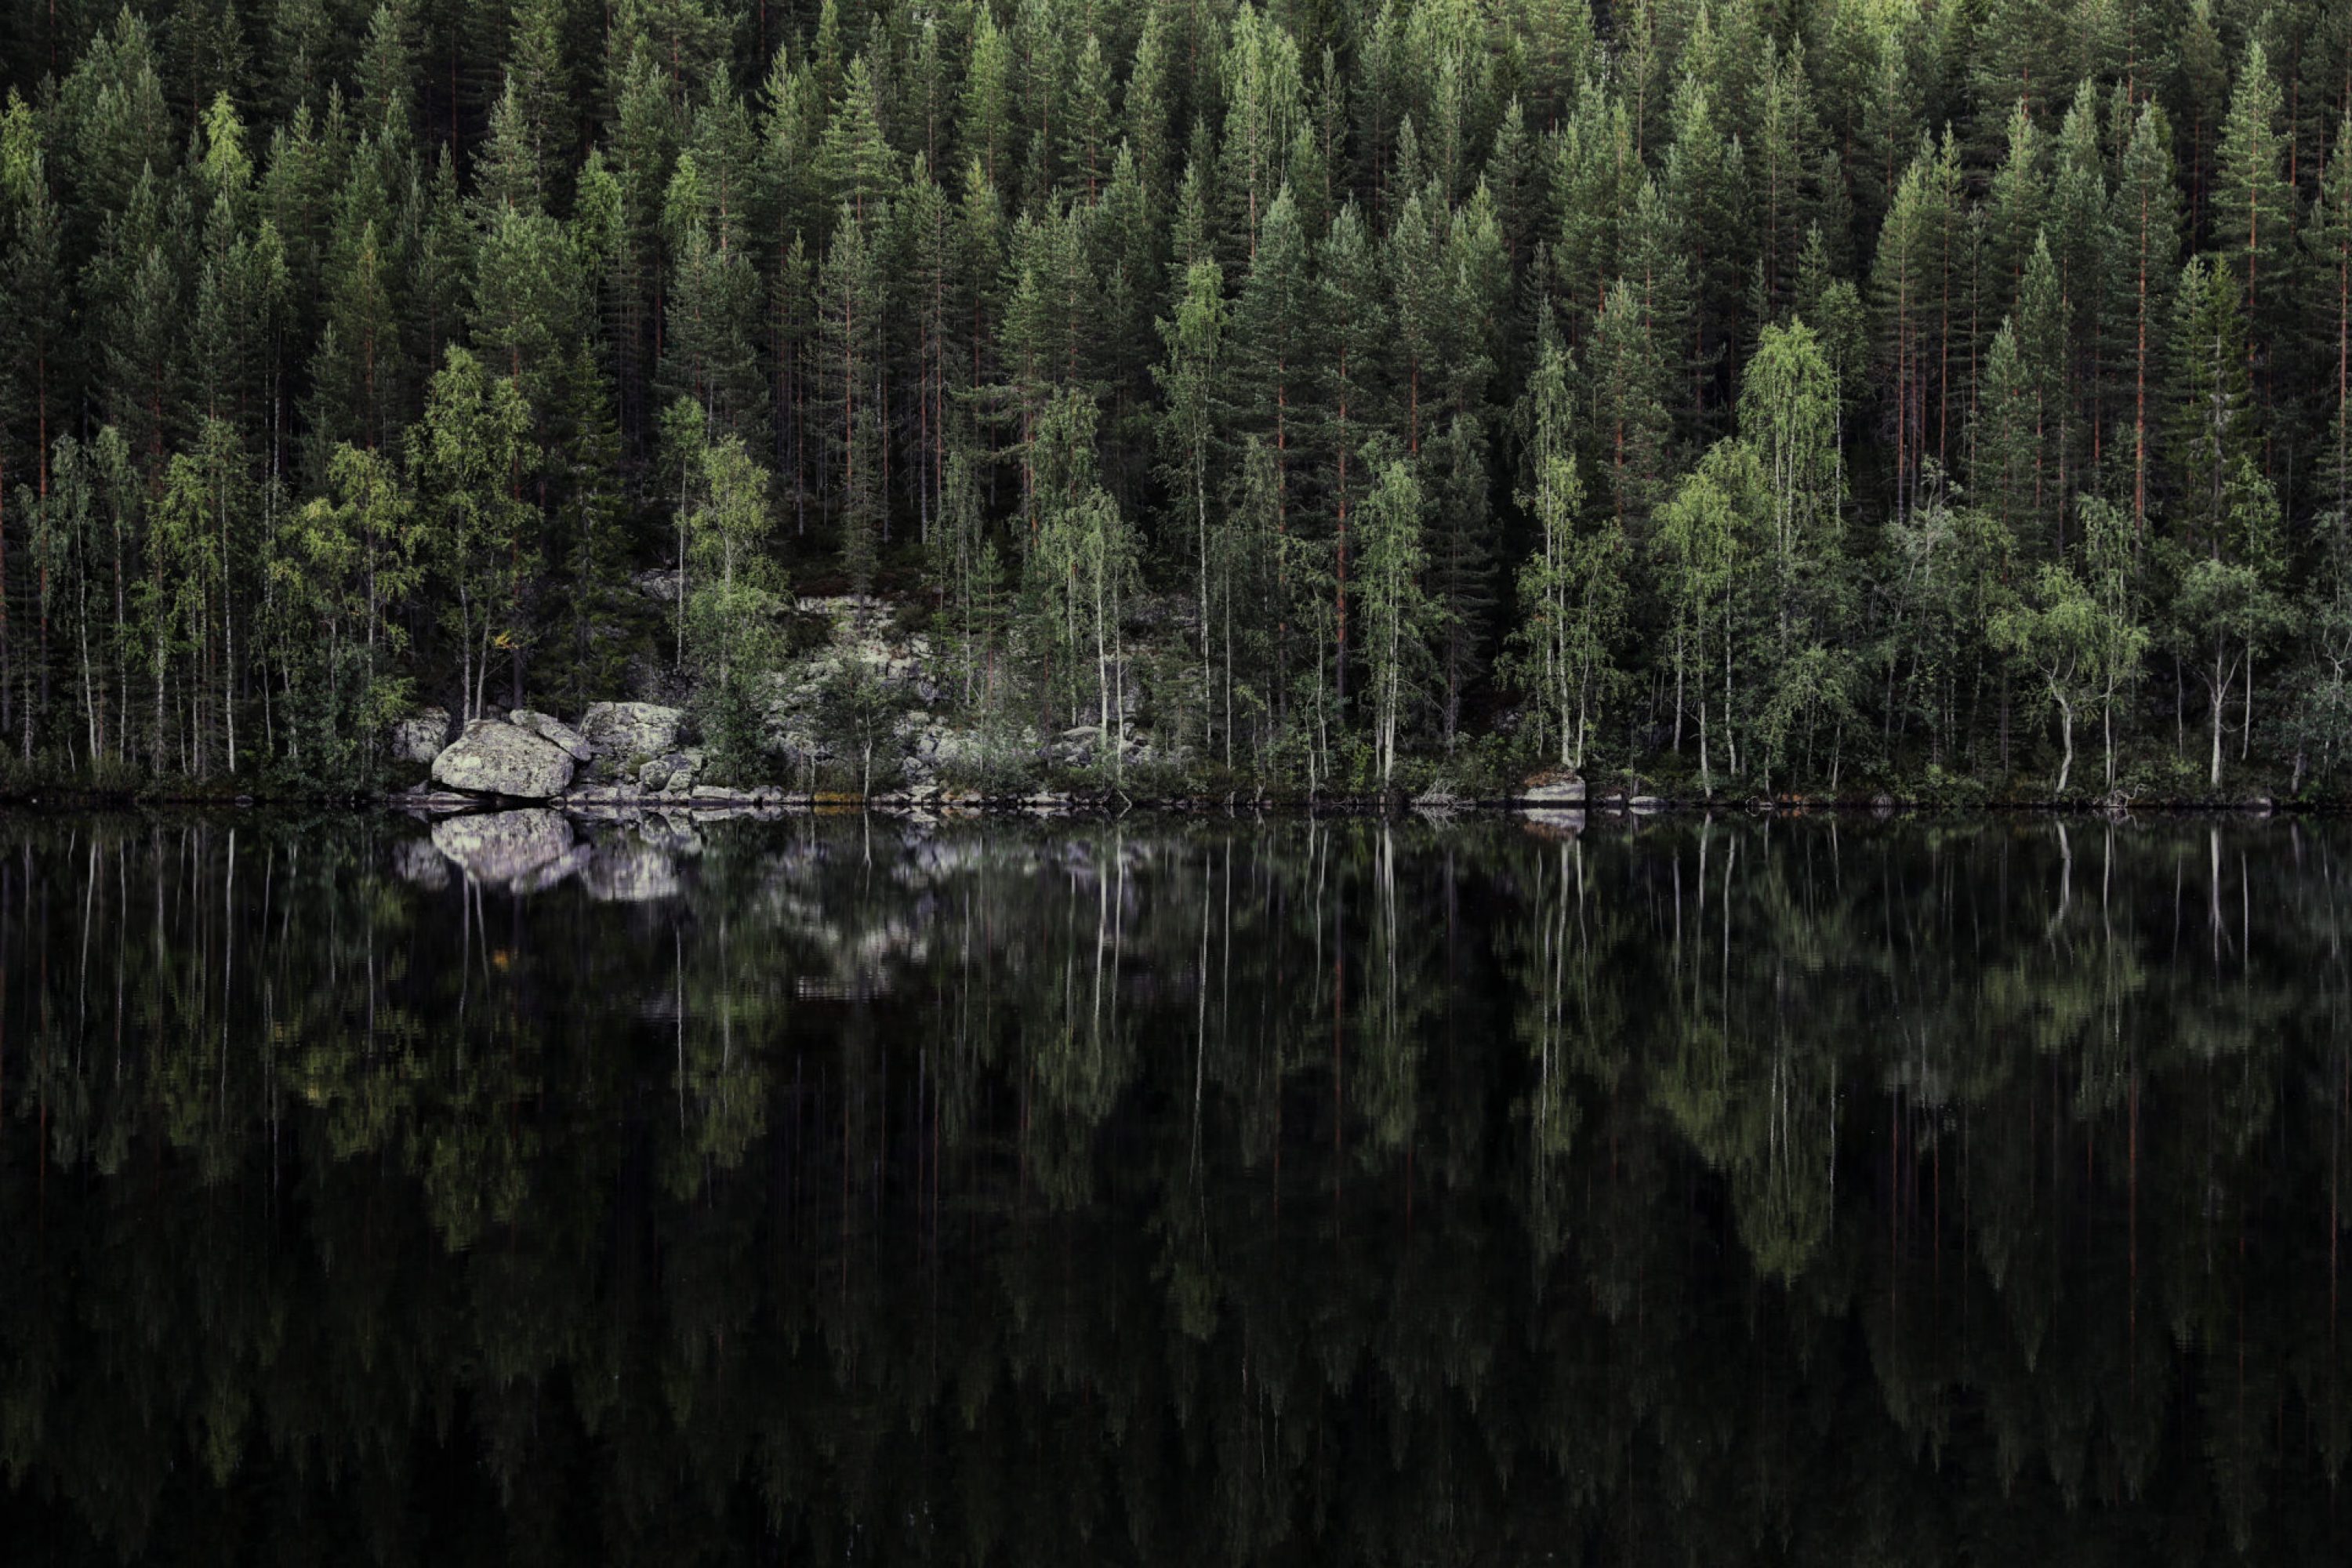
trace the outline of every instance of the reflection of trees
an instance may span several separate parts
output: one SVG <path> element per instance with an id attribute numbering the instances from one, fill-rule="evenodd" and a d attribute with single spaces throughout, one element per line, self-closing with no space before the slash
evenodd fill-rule
<path id="1" fill-rule="evenodd" d="M 839 820 L 711 828 L 656 900 L 604 903 L 576 881 L 529 897 L 394 876 L 393 827 L 215 820 L 13 821 L 0 856 L 0 1189 L 16 1276 L 0 1300 L 0 1468 L 51 1561 L 111 1558 L 162 1540 L 270 1540 L 274 1555 L 423 1560 L 491 1510 L 501 1558 L 1068 1557 L 1320 1561 L 1913 1559 L 1965 1537 L 1980 1554 L 2321 1558 L 2352 1405 L 2337 1331 L 2348 1092 L 2340 832 L 2303 824 L 2192 829 L 1665 821 L 1542 842 L 1505 825 L 1181 823 L 904 829 Z"/>

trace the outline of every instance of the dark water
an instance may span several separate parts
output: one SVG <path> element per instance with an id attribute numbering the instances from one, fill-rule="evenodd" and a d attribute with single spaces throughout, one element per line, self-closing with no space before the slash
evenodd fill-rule
<path id="1" fill-rule="evenodd" d="M 2341 1561 L 2352 1539 L 2341 1483 L 2352 1427 L 2345 1274 L 2352 829 L 2328 823 L 1664 821 L 1546 838 L 1513 824 L 983 823 L 919 828 L 841 818 L 588 834 L 495 886 L 467 876 L 402 820 L 297 821 L 239 816 L 0 819 L 0 1553 L 26 1562 L 483 1562 L 2310 1563 Z"/>

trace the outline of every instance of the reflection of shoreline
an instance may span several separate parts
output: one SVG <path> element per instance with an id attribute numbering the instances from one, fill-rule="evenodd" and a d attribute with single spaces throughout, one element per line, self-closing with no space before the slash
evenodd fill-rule
<path id="1" fill-rule="evenodd" d="M 9 824 L 0 870 L 0 1214 L 24 1240 L 16 1303 L 0 1319 L 0 1398 L 28 1413 L 19 1510 L 181 1533 L 215 1516 L 212 1477 L 344 1537 L 353 1498 L 499 1532 L 556 1562 L 600 1557 L 545 1521 L 625 1492 L 644 1530 L 604 1555 L 678 1555 L 722 1499 L 772 1557 L 833 1557 L 857 1500 L 961 1532 L 969 1499 L 1014 1513 L 992 1542 L 1046 1539 L 1068 1498 L 1097 1499 L 1093 1536 L 1170 1561 L 1518 1561 L 1559 1540 L 1622 1562 L 1633 1517 L 1653 1556 L 1732 1562 L 1797 1519 L 1807 1561 L 1859 1560 L 1877 1521 L 2001 1515 L 2046 1542 L 2157 1541 L 2182 1511 L 2229 1522 L 2263 1561 L 2300 1561 L 2330 1491 L 2305 1417 L 2345 1388 L 2329 1341 L 2328 1207 L 2347 1097 L 2337 909 L 2352 827 L 2200 824 L 2193 828 L 1670 820 L 1540 842 L 1513 819 L 1370 824 L 814 821 L 512 824 L 516 853 L 408 835 L 222 816 L 197 823 Z M 746 1447 L 771 1440 L 785 1510 L 753 1490 Z M 1224 1537 L 1238 1483 L 1267 1531 Z M 669 891 L 600 901 L 597 877 Z M 2105 1479 L 2058 1500 L 2086 1452 Z"/>

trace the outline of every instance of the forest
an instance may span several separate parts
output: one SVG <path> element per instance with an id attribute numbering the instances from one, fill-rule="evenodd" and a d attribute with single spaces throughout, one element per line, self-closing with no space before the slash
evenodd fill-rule
<path id="1" fill-rule="evenodd" d="M 778 768 L 761 718 L 780 669 L 803 650 L 803 596 L 872 595 L 937 649 L 939 705 L 1023 749 L 1089 723 L 1120 783 L 1134 731 L 1152 738 L 1150 786 L 1372 794 L 1573 769 L 1698 796 L 1896 793 L 1937 801 L 2339 796 L 2352 740 L 2352 7 L 2328 0 L 308 0 L 0 1 L 0 787 L 344 789 L 388 780 L 387 726 L 426 701 L 463 717 L 650 694 L 686 700 L 722 766 L 747 779 Z"/>

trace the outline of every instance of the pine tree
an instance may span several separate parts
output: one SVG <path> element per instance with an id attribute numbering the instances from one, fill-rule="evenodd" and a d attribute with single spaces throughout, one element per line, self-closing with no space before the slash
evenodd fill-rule
<path id="1" fill-rule="evenodd" d="M 1597 87 L 1580 95 L 1573 115 L 1557 139 L 1552 175 L 1553 195 L 1560 214 L 1560 226 L 1551 251 L 1555 272 L 1568 308 L 1564 321 L 1572 346 L 1604 301 L 1609 283 L 1617 274 L 1618 216 L 1631 205 L 1628 170 L 1633 162 L 1631 126 L 1622 104 Z"/>
<path id="2" fill-rule="evenodd" d="M 1595 471 L 1617 529 L 1639 537 L 1643 531 L 1667 468 L 1668 427 L 1662 396 L 1666 370 L 1634 286 L 1622 278 L 1614 284 L 1594 326 L 1583 360 L 1590 401 L 1587 428 L 1592 440 Z"/>
<path id="3" fill-rule="evenodd" d="M 1822 216 L 1822 163 L 1826 155 L 1811 101 L 1801 44 L 1784 50 L 1768 37 L 1748 162 L 1759 243 L 1759 286 L 1767 314 L 1778 314 L 1788 307 L 1797 279 L 1798 263 L 1806 233 Z"/>
<path id="4" fill-rule="evenodd" d="M 2242 465 L 2252 462 L 2260 450 L 2255 403 L 2246 346 L 2242 276 L 2222 258 L 2192 258 L 2180 272 L 2169 335 L 2172 363 L 2168 396 L 2175 483 L 2171 519 L 2176 533 L 2189 550 L 2211 552 L 2227 532 L 2233 505 L 2230 490 Z"/>
<path id="5" fill-rule="evenodd" d="M 1982 387 L 1972 439 L 1971 490 L 2011 537 L 2032 536 L 2035 530 L 2035 483 L 2040 450 L 2040 409 L 2032 367 L 2022 351 L 2013 318 L 2003 321 L 1986 354 Z"/>
<path id="6" fill-rule="evenodd" d="M 67 319 L 62 216 L 50 192 L 46 156 L 35 116 L 13 90 L 0 117 L 0 293 L 18 305 L 0 312 L 0 734 L 5 734 L 16 702 L 13 641 L 9 624 L 7 542 L 10 484 L 21 467 L 30 467 L 32 504 L 41 506 L 48 489 L 47 461 L 55 411 L 58 326 Z M 19 451 L 29 455 L 28 465 L 16 458 Z"/>
<path id="7" fill-rule="evenodd" d="M 2334 385 L 2320 399 L 2325 413 L 2321 463 L 2327 500 L 2337 516 L 2352 520 L 2352 110 L 2347 110 L 2336 131 L 2305 241 L 2312 254 L 2313 305 L 2307 318 L 2333 327 L 2333 360 Z"/>
<path id="8" fill-rule="evenodd" d="M 1590 75 L 1601 49 L 1589 0 L 1515 0 L 1513 21 L 1520 45 L 1529 88 L 1528 105 L 1530 122 L 1548 133 L 1559 126 L 1582 81 Z"/>
<path id="9" fill-rule="evenodd" d="M 884 134 L 879 85 L 865 55 L 852 58 L 842 84 L 841 100 L 827 124 L 818 155 L 826 202 L 835 209 L 845 209 L 861 222 L 870 225 L 879 220 L 879 208 L 896 196 L 901 179 L 898 159 Z"/>
<path id="10" fill-rule="evenodd" d="M 2212 224 L 2215 250 L 2240 279 L 2250 368 L 2256 374 L 2258 393 L 2266 406 L 2275 401 L 2269 363 L 2296 334 L 2288 260 L 2294 256 L 2295 198 L 2283 174 L 2286 151 L 2282 99 L 2260 40 L 2249 42 L 2221 133 L 2217 163 Z"/>
<path id="11" fill-rule="evenodd" d="M 2110 314 L 2119 334 L 2128 334 L 2115 358 L 2130 366 L 2128 456 L 2135 530 L 2144 530 L 2149 504 L 2153 427 L 2149 402 L 2151 391 L 2160 391 L 2164 328 L 2179 259 L 2179 213 L 2170 153 L 2171 131 L 2161 108 L 2151 100 L 2141 107 L 2131 130 L 2111 204 L 2111 231 L 2119 237 L 2118 263 L 2110 273 L 2121 299 Z"/>
<path id="12" fill-rule="evenodd" d="M 1408 455 L 1419 456 L 1425 421 L 1423 400 L 1434 400 L 1438 380 L 1448 365 L 1448 351 L 1458 326 L 1456 290 L 1446 268 L 1449 214 L 1433 187 L 1411 194 L 1400 205 L 1387 241 L 1385 262 L 1405 388 L 1404 427 Z"/>
<path id="13" fill-rule="evenodd" d="M 1108 174 L 1113 147 L 1114 117 L 1110 68 L 1098 37 L 1089 31 L 1076 53 L 1068 100 L 1056 130 L 1061 143 L 1056 160 L 1064 172 L 1064 185 L 1090 204 L 1097 200 Z"/>
<path id="14" fill-rule="evenodd" d="M 2100 394 L 2103 378 L 2101 358 L 2107 342 L 2105 309 L 2112 292 L 2109 278 L 2112 260 L 2123 241 L 2108 224 L 2109 200 L 2096 121 L 2095 91 L 2087 79 L 2078 89 L 2059 136 L 2047 234 L 2062 320 L 2054 397 L 2058 397 L 2059 443 L 2056 451 L 2061 533 L 2084 476 L 2094 473 L 2105 456 L 2105 432 Z"/>
<path id="15" fill-rule="evenodd" d="M 2024 516 L 2006 519 L 2017 538 L 2035 555 L 2052 559 L 2064 555 L 2063 520 L 2067 501 L 2066 458 L 2070 409 L 2064 392 L 2064 363 L 2066 356 L 2066 310 L 2057 265 L 2044 237 L 2038 237 L 2021 285 L 2015 322 L 2018 362 L 2032 427 L 2030 491 Z"/>
<path id="16" fill-rule="evenodd" d="M 1983 286 L 1980 320 L 1994 323 L 2014 312 L 2024 272 L 2047 217 L 2049 182 L 2043 164 L 2043 139 L 2025 104 L 2020 101 L 2010 115 L 2006 154 L 1987 194 L 1982 264 Z"/>
<path id="17" fill-rule="evenodd" d="M 1255 257 L 1262 217 L 1287 180 L 1287 159 L 1297 133 L 1308 124 L 1304 84 L 1296 39 L 1254 7 L 1237 10 L 1221 68 L 1225 112 L 1218 182 L 1223 231 L 1234 244 L 1236 263 Z"/>
<path id="18" fill-rule="evenodd" d="M 884 284 L 868 223 L 845 199 L 838 212 L 819 281 L 818 378 L 827 416 L 827 451 L 840 476 L 832 488 L 839 501 L 841 558 L 854 595 L 870 591 L 887 527 L 884 463 L 887 409 L 881 395 Z"/>
<path id="19" fill-rule="evenodd" d="M 1664 199 L 1679 219 L 1686 247 L 1692 299 L 1689 353 L 1691 392 L 1686 405 L 1694 428 L 1708 425 L 1713 408 L 1725 402 L 1717 390 L 1728 351 L 1738 339 L 1744 282 L 1751 259 L 1744 158 L 1740 143 L 1722 134 L 1710 95 L 1694 77 L 1685 77 L 1674 98 L 1674 139 L 1666 153 L 1662 179 Z"/>
<path id="20" fill-rule="evenodd" d="M 1174 301 L 1174 318 L 1160 321 L 1160 332 L 1167 347 L 1166 362 L 1154 373 L 1168 410 L 1163 440 L 1169 483 L 1192 526 L 1199 605 L 1203 607 L 1201 652 L 1204 696 L 1210 686 L 1211 645 L 1205 611 L 1215 553 L 1212 535 L 1213 468 L 1218 448 L 1219 393 L 1229 319 L 1221 270 L 1213 260 L 1202 259 L 1188 268 L 1183 293 Z"/>
<path id="21" fill-rule="evenodd" d="M 700 404 L 713 434 L 749 437 L 760 428 L 767 416 L 766 385 L 760 355 L 761 312 L 761 285 L 745 238 L 744 187 L 750 162 L 747 142 L 740 158 L 719 157 L 709 170 L 694 151 L 681 153 L 671 180 L 665 217 L 675 275 L 663 341 L 662 389 L 667 397 L 688 396 Z"/>
<path id="22" fill-rule="evenodd" d="M 564 35 L 571 19 L 566 0 L 517 0 L 507 68 L 507 92 L 514 100 L 513 112 L 522 125 L 538 170 L 538 188 L 559 205 L 568 192 L 582 141 L 572 68 L 564 52 Z"/>
<path id="23" fill-rule="evenodd" d="M 1320 293 L 1318 318 L 1325 329 L 1318 374 L 1324 392 L 1324 417 L 1318 443 L 1327 455 L 1332 518 L 1334 676 L 1335 701 L 1345 723 L 1350 675 L 1350 511 L 1361 482 L 1353 463 L 1369 433 L 1380 427 L 1385 414 L 1377 400 L 1386 379 L 1383 364 L 1391 342 L 1377 251 L 1355 203 L 1340 209 L 1319 252 Z"/>
<path id="24" fill-rule="evenodd" d="M 1925 151 L 1909 164 L 1894 190 L 1878 239 L 1872 280 L 1873 301 L 1877 316 L 1876 359 L 1893 427 L 1895 504 L 1899 515 L 1919 503 L 1918 490 L 1927 458 L 1926 427 L 1935 378 L 1930 347 L 1935 316 L 1937 247 L 1929 184 L 1932 162 Z"/>
<path id="25" fill-rule="evenodd" d="M 1015 175 L 1020 151 L 1013 114 L 1013 67 L 1011 42 L 996 24 L 991 5 L 975 6 L 958 121 L 965 153 L 978 160 L 991 184 L 1002 188 Z"/>

